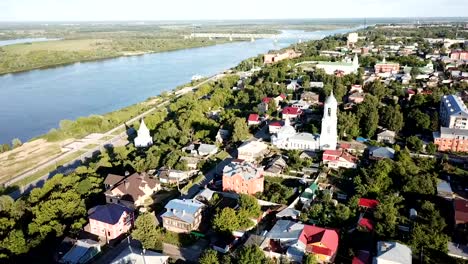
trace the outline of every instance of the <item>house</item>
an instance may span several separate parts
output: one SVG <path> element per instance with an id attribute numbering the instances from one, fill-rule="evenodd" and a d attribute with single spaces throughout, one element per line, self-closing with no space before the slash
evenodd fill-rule
<path id="1" fill-rule="evenodd" d="M 212 144 L 197 143 L 193 143 L 183 149 L 185 152 L 194 156 L 204 156 L 202 157 L 210 156 L 216 154 L 218 150 L 217 146 Z"/>
<path id="2" fill-rule="evenodd" d="M 274 134 L 276 133 L 284 126 L 283 121 L 273 121 L 271 122 L 270 122 L 268 126 L 269 132 L 270 134 Z"/>
<path id="3" fill-rule="evenodd" d="M 301 53 L 299 53 L 292 49 L 285 49 L 287 50 L 268 52 L 270 53 L 264 54 L 264 64 L 270 64 L 278 62 L 285 59 L 292 59 L 301 56 Z"/>
<path id="4" fill-rule="evenodd" d="M 378 200 L 365 198 L 359 198 L 358 202 L 358 206 L 365 209 L 375 210 L 380 203 Z"/>
<path id="5" fill-rule="evenodd" d="M 269 161 L 268 165 L 266 167 L 265 173 L 271 174 L 273 175 L 280 174 L 286 169 L 287 165 L 286 161 L 279 155 L 277 155 Z"/>
<path id="6" fill-rule="evenodd" d="M 225 143 L 229 138 L 230 134 L 231 134 L 229 130 L 221 128 L 220 128 L 217 133 L 216 138 L 216 142 L 221 143 Z"/>
<path id="7" fill-rule="evenodd" d="M 237 160 L 232 162 L 224 167 L 223 172 L 222 181 L 223 191 L 231 191 L 236 193 L 240 193 L 253 195 L 260 192 L 263 192 L 264 186 L 264 181 L 263 170 L 261 167 L 257 167 L 253 164 L 249 162 Z"/>
<path id="8" fill-rule="evenodd" d="M 292 90 L 294 91 L 300 88 L 301 88 L 301 87 L 297 80 L 291 80 L 291 82 L 286 86 L 287 90 Z"/>
<path id="9" fill-rule="evenodd" d="M 371 232 L 374 230 L 374 222 L 370 219 L 364 217 L 360 217 L 358 221 L 358 225 L 360 228 L 365 230 Z"/>
<path id="10" fill-rule="evenodd" d="M 259 125 L 261 122 L 258 114 L 250 114 L 248 117 L 247 123 L 249 126 L 254 125 Z"/>
<path id="11" fill-rule="evenodd" d="M 108 174 L 104 182 L 106 190 L 105 192 L 106 202 L 111 203 L 122 204 L 131 209 L 136 209 L 145 205 L 149 199 L 150 201 L 153 194 L 161 190 L 161 186 L 159 180 L 149 176 L 145 173 L 139 174 L 140 173 L 135 173 L 127 177 L 112 174 Z"/>
<path id="12" fill-rule="evenodd" d="M 67 252 L 65 254 L 59 261 L 59 263 L 70 264 L 82 264 L 90 262 L 93 258 L 101 252 L 101 247 L 99 243 L 95 241 L 88 239 L 82 240 L 77 240 L 74 244 L 72 248 Z"/>
<path id="13" fill-rule="evenodd" d="M 373 264 L 412 264 L 412 253 L 411 249 L 407 246 L 403 244 L 396 242 L 389 242 L 379 241 L 377 245 L 377 255 L 378 256 L 374 257 Z"/>
<path id="14" fill-rule="evenodd" d="M 451 200 L 453 199 L 454 195 L 453 191 L 450 185 L 447 181 L 443 180 L 439 180 L 439 182 L 437 185 L 437 194 L 438 196 L 446 199 Z"/>
<path id="15" fill-rule="evenodd" d="M 186 162 L 188 170 L 196 170 L 197 168 L 198 162 L 199 164 L 200 159 L 196 157 L 189 157 L 183 156 L 185 157 L 180 157 L 179 162 Z"/>
<path id="16" fill-rule="evenodd" d="M 134 215 L 132 210 L 122 205 L 118 204 L 110 203 L 112 204 L 100 205 L 96 206 L 92 208 L 88 211 L 89 227 L 89 232 L 100 237 L 105 239 L 107 241 L 114 239 L 127 232 L 131 229 L 134 221 Z"/>
<path id="17" fill-rule="evenodd" d="M 140 247 L 137 247 L 130 245 L 128 247 L 124 247 L 120 252 L 120 254 L 111 261 L 110 264 L 128 264 L 126 263 L 139 264 L 169 264 L 169 256 L 164 255 L 160 253 L 145 249 L 141 249 Z"/>
<path id="18" fill-rule="evenodd" d="M 468 129 L 468 111 L 467 107 L 464 103 L 461 98 L 456 95 L 445 95 L 441 98 L 440 109 L 440 120 L 441 126 L 456 129 Z"/>
<path id="19" fill-rule="evenodd" d="M 179 233 L 188 233 L 194 230 L 198 229 L 202 219 L 202 211 L 205 207 L 205 205 L 197 200 L 193 199 L 173 199 L 168 202 L 165 207 L 166 212 L 161 215 L 163 222 L 163 227 L 171 231 Z"/>
<path id="20" fill-rule="evenodd" d="M 374 69 L 375 73 L 394 73 L 398 72 L 400 67 L 399 63 L 387 63 L 385 57 L 382 62 L 379 62 L 374 65 Z"/>
<path id="21" fill-rule="evenodd" d="M 300 215 L 301 213 L 302 212 L 293 208 L 287 207 L 285 208 L 276 214 L 276 218 L 279 219 L 290 219 L 297 220 Z"/>
<path id="22" fill-rule="evenodd" d="M 137 132 L 137 136 L 134 140 L 135 147 L 148 147 L 152 145 L 153 143 L 153 141 L 149 130 L 145 124 L 144 120 L 142 118 L 140 125 L 140 126 Z"/>
<path id="23" fill-rule="evenodd" d="M 315 92 L 306 91 L 301 94 L 301 101 L 307 102 L 308 104 L 313 105 L 319 104 L 319 94 L 313 93 Z"/>
<path id="24" fill-rule="evenodd" d="M 367 145 L 357 140 L 349 141 L 340 141 L 339 143 L 339 147 L 349 153 L 354 154 L 362 154 L 367 149 Z"/>
<path id="25" fill-rule="evenodd" d="M 161 184 L 176 184 L 181 182 L 189 178 L 190 177 L 190 173 L 185 171 L 169 169 L 164 167 L 158 171 L 158 178 Z"/>
<path id="26" fill-rule="evenodd" d="M 295 108 L 302 109 L 300 110 L 305 110 L 309 108 L 310 106 L 310 104 L 304 101 L 300 100 L 298 101 L 293 103 L 291 106 Z"/>
<path id="27" fill-rule="evenodd" d="M 359 104 L 363 102 L 365 98 L 366 94 L 364 93 L 357 92 L 350 94 L 348 97 L 348 102 L 350 103 Z"/>
<path id="28" fill-rule="evenodd" d="M 357 158 L 355 157 L 343 150 L 325 150 L 323 154 L 323 156 L 322 160 L 324 164 L 328 165 L 329 168 L 336 168 L 334 169 L 343 168 L 357 168 Z"/>
<path id="29" fill-rule="evenodd" d="M 244 142 L 241 146 L 239 146 L 237 150 L 238 152 L 238 159 L 245 160 L 245 161 L 254 162 L 258 160 L 259 159 L 263 158 L 264 154 L 268 151 L 268 145 L 261 141 L 257 141 L 255 140 L 253 141 L 248 141 Z"/>
<path id="30" fill-rule="evenodd" d="M 453 51 L 455 52 L 451 52 L 450 57 L 450 59 L 455 60 L 468 60 L 468 51 Z"/>
<path id="31" fill-rule="evenodd" d="M 395 154 L 395 150 L 391 148 L 387 147 L 373 147 L 369 149 L 369 158 L 374 160 L 378 160 L 387 158 L 389 159 L 393 159 Z"/>
<path id="32" fill-rule="evenodd" d="M 396 133 L 393 131 L 389 130 L 385 130 L 377 134 L 377 141 L 383 143 L 393 144 L 395 143 L 395 139 Z"/>
<path id="33" fill-rule="evenodd" d="M 356 93 L 354 92 L 362 93 L 364 92 L 363 89 L 362 85 L 359 85 L 355 84 L 351 86 L 349 93 Z"/>
<path id="34" fill-rule="evenodd" d="M 315 198 L 319 189 L 319 187 L 316 183 L 312 183 L 309 187 L 307 187 L 301 195 L 300 198 L 301 203 L 306 206 L 309 206 L 311 203 Z"/>
<path id="35" fill-rule="evenodd" d="M 458 225 L 464 225 L 468 223 L 468 201 L 463 199 L 457 198 L 455 199 L 454 200 L 454 209 L 455 213 L 454 216 L 455 224 Z"/>
<path id="36" fill-rule="evenodd" d="M 336 257 L 339 241 L 339 237 L 338 232 L 334 229 L 329 229 L 316 226 L 302 224 L 287 220 L 278 220 L 271 230 L 266 236 L 269 244 L 269 250 L 279 254 L 289 259 L 289 260 L 301 263 L 305 254 L 314 254 L 319 262 L 324 263 L 333 263 Z"/>
<path id="37" fill-rule="evenodd" d="M 438 146 L 438 150 L 441 151 L 468 152 L 468 129 L 457 129 L 444 127 L 440 127 L 440 132 L 433 132 L 434 144 Z"/>
<path id="38" fill-rule="evenodd" d="M 283 120 L 289 118 L 290 120 L 294 120 L 298 118 L 302 113 L 302 111 L 301 109 L 289 106 L 288 106 L 284 108 L 283 107 L 282 114 L 282 118 Z"/>

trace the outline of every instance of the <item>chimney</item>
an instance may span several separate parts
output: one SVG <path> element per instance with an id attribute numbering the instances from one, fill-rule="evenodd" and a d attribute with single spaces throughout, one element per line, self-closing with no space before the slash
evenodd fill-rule
<path id="1" fill-rule="evenodd" d="M 125 189 L 128 189 L 129 187 L 129 183 L 127 179 L 124 180 L 124 185 Z"/>

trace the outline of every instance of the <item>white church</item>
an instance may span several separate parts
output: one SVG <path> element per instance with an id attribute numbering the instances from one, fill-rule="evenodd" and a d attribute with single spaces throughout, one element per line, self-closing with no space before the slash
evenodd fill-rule
<path id="1" fill-rule="evenodd" d="M 271 136 L 271 141 L 273 145 L 281 149 L 296 150 L 307 150 L 311 151 L 324 150 L 336 150 L 337 144 L 337 110 L 338 104 L 332 92 L 330 96 L 326 100 L 324 106 L 324 114 L 322 119 L 321 136 L 314 135 L 310 133 L 297 133 L 293 126 L 292 127 L 288 118 L 286 118 L 284 126 L 275 133 L 275 135 Z"/>
<path id="2" fill-rule="evenodd" d="M 152 145 L 153 143 L 153 141 L 149 130 L 145 124 L 143 119 L 142 118 L 140 126 L 137 132 L 137 136 L 134 140 L 134 143 L 135 147 L 147 147 Z"/>
<path id="3" fill-rule="evenodd" d="M 352 61 L 332 62 L 323 61 L 319 62 L 316 66 L 316 68 L 322 69 L 328 74 L 336 74 L 334 73 L 338 71 L 341 72 L 346 75 L 349 74 L 353 73 L 357 73 L 359 68 L 359 62 L 357 54 L 355 54 L 354 59 L 353 57 Z"/>

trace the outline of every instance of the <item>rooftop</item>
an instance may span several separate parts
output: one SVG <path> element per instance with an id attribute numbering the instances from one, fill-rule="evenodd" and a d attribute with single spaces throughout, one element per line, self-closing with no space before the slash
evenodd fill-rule
<path id="1" fill-rule="evenodd" d="M 261 172 L 261 168 L 257 168 L 254 164 L 251 163 L 246 161 L 241 161 L 243 162 L 232 162 L 225 166 L 223 170 L 223 177 L 231 177 L 236 175 L 240 175 L 244 178 L 243 179 L 247 181 L 253 179 L 262 177 Z"/>
<path id="2" fill-rule="evenodd" d="M 167 211 L 160 217 L 166 217 L 177 218 L 183 221 L 188 223 L 192 223 L 195 219 L 195 213 L 199 210 L 204 207 L 204 204 L 196 200 L 192 199 L 173 199 L 168 202 L 165 207 Z"/>
<path id="3" fill-rule="evenodd" d="M 407 246 L 397 242 L 389 242 L 379 241 L 377 247 L 378 251 L 377 258 L 382 261 L 385 260 L 389 262 L 404 264 L 412 264 L 412 253 L 411 249 Z"/>
<path id="4" fill-rule="evenodd" d="M 449 113 L 452 115 L 459 115 L 468 116 L 468 110 L 466 106 L 462 100 L 458 96 L 454 95 L 444 95 L 441 100 L 441 102 L 443 106 L 447 111 Z"/>
<path id="5" fill-rule="evenodd" d="M 132 210 L 124 206 L 119 204 L 115 204 L 111 203 L 112 204 L 100 205 L 96 206 L 90 209 L 89 218 L 89 219 L 93 219 L 95 220 L 113 225 L 117 223 L 125 212 L 129 214 L 133 211 Z"/>

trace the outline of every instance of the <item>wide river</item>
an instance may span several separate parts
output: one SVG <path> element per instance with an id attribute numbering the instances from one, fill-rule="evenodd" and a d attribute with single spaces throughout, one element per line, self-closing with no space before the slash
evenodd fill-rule
<path id="1" fill-rule="evenodd" d="M 65 119 L 74 119 L 92 114 L 101 114 L 119 109 L 136 103 L 174 88 L 190 81 L 192 76 L 198 74 L 205 76 L 210 76 L 227 69 L 235 66 L 244 59 L 275 49 L 280 49 L 297 42 L 301 39 L 320 39 L 328 35 L 348 32 L 352 29 L 340 29 L 336 30 L 311 32 L 293 31 L 284 31 L 276 43 L 271 39 L 263 39 L 252 42 L 235 42 L 213 46 L 119 58 L 94 62 L 78 63 L 66 66 L 0 76 L 0 143 L 8 143 L 14 138 L 19 138 L 24 141 L 48 132 L 51 128 L 58 127 L 59 121 Z"/>

